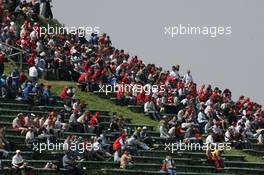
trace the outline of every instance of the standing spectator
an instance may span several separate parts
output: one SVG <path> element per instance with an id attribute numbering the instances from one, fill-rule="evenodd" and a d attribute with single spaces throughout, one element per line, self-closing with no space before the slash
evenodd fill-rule
<path id="1" fill-rule="evenodd" d="M 39 15 L 43 17 L 45 17 L 46 13 L 47 4 L 47 0 L 40 0 L 40 14 Z"/>
<path id="2" fill-rule="evenodd" d="M 193 79 L 191 73 L 190 75 L 191 71 L 189 70 L 188 69 L 187 74 L 184 75 L 183 80 L 186 84 L 187 83 L 193 82 Z"/>
<path id="3" fill-rule="evenodd" d="M 46 5 L 46 10 L 45 17 L 49 19 L 53 19 L 53 14 L 51 8 L 52 8 L 51 1 L 53 0 L 47 0 Z"/>
<path id="4" fill-rule="evenodd" d="M 38 70 L 36 66 L 33 66 L 29 68 L 29 76 L 32 82 L 32 83 L 36 83 L 38 79 Z"/>

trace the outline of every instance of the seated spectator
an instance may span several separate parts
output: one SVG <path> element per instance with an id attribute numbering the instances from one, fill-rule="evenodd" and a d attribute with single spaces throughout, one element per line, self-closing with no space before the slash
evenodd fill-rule
<path id="1" fill-rule="evenodd" d="M 20 153 L 20 150 L 16 150 L 16 154 L 13 156 L 12 161 L 12 168 L 15 174 L 16 173 L 21 173 L 23 175 L 27 175 L 32 173 L 32 167 L 28 166 L 26 162 L 24 160 Z"/>
<path id="2" fill-rule="evenodd" d="M 80 126 L 78 122 L 77 123 L 78 117 L 78 112 L 80 111 L 76 110 L 73 110 L 73 112 L 70 116 L 69 121 L 70 130 L 77 132 L 80 132 Z"/>
<path id="3" fill-rule="evenodd" d="M 204 113 L 204 109 L 202 108 L 198 114 L 198 116 L 197 120 L 200 128 L 203 133 L 204 133 L 205 127 L 205 126 L 208 122 L 208 120 L 206 114 Z"/>
<path id="4" fill-rule="evenodd" d="M 27 145 L 31 145 L 35 140 L 34 133 L 33 129 L 30 127 L 30 129 L 29 127 L 25 137 L 25 141 Z"/>
<path id="5" fill-rule="evenodd" d="M 12 125 L 13 129 L 15 129 L 21 131 L 21 133 L 23 133 L 27 131 L 27 127 L 25 125 L 25 116 L 21 113 L 20 112 L 14 120 L 13 119 Z"/>
<path id="6" fill-rule="evenodd" d="M 224 168 L 223 159 L 221 157 L 222 151 L 217 149 L 216 149 L 210 154 L 212 155 L 211 159 L 214 161 L 215 167 L 216 169 L 221 170 Z"/>
<path id="7" fill-rule="evenodd" d="M 4 128 L 0 128 L 0 156 L 1 160 L 3 158 L 7 158 L 9 152 L 7 151 L 10 151 L 10 145 L 8 141 L 4 138 L 5 136 L 4 132 Z"/>
<path id="8" fill-rule="evenodd" d="M 109 144 L 107 139 L 106 136 L 106 131 L 102 131 L 102 132 L 98 138 L 98 141 L 100 138 L 101 142 L 101 147 L 108 152 L 111 153 L 112 151 L 111 145 Z"/>
<path id="9" fill-rule="evenodd" d="M 120 156 L 121 152 L 125 149 L 125 143 L 127 139 L 126 133 L 124 132 L 123 132 L 120 137 L 115 140 L 113 144 L 114 158 L 114 162 L 119 162 L 120 160 Z"/>
<path id="10" fill-rule="evenodd" d="M 45 165 L 44 169 L 57 169 L 58 168 L 57 165 L 54 164 L 50 162 L 49 162 Z"/>
<path id="11" fill-rule="evenodd" d="M 93 144 L 93 148 L 92 153 L 94 161 L 95 160 L 105 160 L 106 158 L 110 158 L 111 156 L 111 154 L 104 149 L 102 143 L 102 137 L 98 137 L 100 138 L 97 138 L 95 142 Z"/>
<path id="12" fill-rule="evenodd" d="M 47 106 L 52 105 L 56 102 L 55 101 L 52 95 L 51 90 L 50 90 L 52 86 L 50 84 L 46 84 L 44 88 L 43 89 L 43 98 L 42 96 L 43 100 L 43 104 Z"/>
<path id="13" fill-rule="evenodd" d="M 176 168 L 175 161 L 173 160 L 171 155 L 169 154 L 167 154 L 166 157 L 162 162 L 162 171 L 168 173 L 170 175 L 176 175 Z"/>
<path id="14" fill-rule="evenodd" d="M 146 144 L 148 147 L 152 147 L 152 146 L 155 141 L 148 133 L 148 129 L 145 125 L 140 132 L 139 135 L 139 140 Z"/>
<path id="15" fill-rule="evenodd" d="M 160 120 L 161 117 L 159 113 L 156 109 L 154 101 L 154 99 L 149 99 L 144 105 L 144 111 L 145 113 L 149 113 L 153 118 L 153 119 L 158 120 Z"/>
<path id="16" fill-rule="evenodd" d="M 124 151 L 121 157 L 120 162 L 120 168 L 123 169 L 128 169 L 132 168 L 133 164 L 132 159 L 132 157 L 128 151 L 124 150 Z"/>
<path id="17" fill-rule="evenodd" d="M 149 148 L 145 143 L 141 142 L 138 140 L 138 136 L 134 134 L 129 138 L 128 139 L 126 145 L 126 149 L 134 156 L 139 156 L 138 148 L 141 148 L 145 150 L 149 150 Z"/>
<path id="18" fill-rule="evenodd" d="M 159 132 L 160 130 L 160 136 L 161 138 L 165 138 L 169 139 L 170 138 L 170 134 L 169 136 L 167 125 L 165 120 L 161 120 L 160 123 L 160 127 Z"/>
<path id="19" fill-rule="evenodd" d="M 257 143 L 260 144 L 264 144 L 264 130 L 262 130 L 259 135 L 257 139 Z"/>
<path id="20" fill-rule="evenodd" d="M 99 122 L 100 112 L 95 112 L 97 113 L 93 116 L 92 117 L 90 121 L 90 127 L 91 125 L 94 129 L 95 134 L 96 133 L 100 133 L 100 127 Z"/>
<path id="21" fill-rule="evenodd" d="M 86 112 L 80 116 L 77 120 L 77 121 L 79 124 L 81 128 L 81 131 L 87 133 L 87 132 L 91 132 L 92 130 L 89 124 L 90 116 L 90 112 Z"/>
<path id="22" fill-rule="evenodd" d="M 70 174 L 71 173 L 75 175 L 80 175 L 82 174 L 78 164 L 75 161 L 75 159 L 73 155 L 71 155 L 68 151 L 63 157 L 62 161 L 63 167 L 64 168 L 68 170 Z"/>

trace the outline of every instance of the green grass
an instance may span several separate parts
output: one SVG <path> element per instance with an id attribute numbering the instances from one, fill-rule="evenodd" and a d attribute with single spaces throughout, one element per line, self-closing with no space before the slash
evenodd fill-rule
<path id="1" fill-rule="evenodd" d="M 248 153 L 244 152 L 241 150 L 236 149 L 232 148 L 232 149 L 227 151 L 226 149 L 225 154 L 228 155 L 238 155 L 245 156 L 245 160 L 249 162 L 257 162 L 264 163 L 264 159 L 263 159 L 260 157 L 252 155 Z"/>
<path id="2" fill-rule="evenodd" d="M 159 123 L 147 117 L 143 114 L 135 113 L 131 111 L 125 106 L 118 106 L 114 104 L 108 99 L 103 99 L 92 93 L 83 92 L 79 90 L 77 92 L 77 97 L 84 101 L 88 104 L 88 107 L 98 109 L 107 110 L 113 112 L 117 112 L 117 113 L 122 115 L 126 118 L 131 118 L 134 124 L 151 125 L 155 126 L 156 131 L 158 129 Z M 52 85 L 52 92 L 54 92 L 57 96 L 63 88 L 65 86 L 69 86 L 76 87 L 77 89 L 76 83 L 64 81 L 50 81 L 40 80 L 44 83 L 48 83 Z"/>

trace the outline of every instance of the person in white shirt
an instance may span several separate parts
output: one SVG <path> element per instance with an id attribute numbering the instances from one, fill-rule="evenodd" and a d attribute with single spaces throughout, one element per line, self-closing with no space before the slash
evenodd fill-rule
<path id="1" fill-rule="evenodd" d="M 170 136 L 168 132 L 168 130 L 164 121 L 161 121 L 161 125 L 159 129 L 160 133 L 160 137 L 163 138 L 170 138 Z"/>
<path id="2" fill-rule="evenodd" d="M 193 79 L 191 74 L 189 73 L 192 71 L 188 70 L 186 75 L 184 75 L 183 80 L 185 83 L 193 82 Z"/>
<path id="3" fill-rule="evenodd" d="M 204 109 L 202 108 L 200 112 L 198 114 L 198 118 L 197 119 L 199 126 L 202 131 L 203 133 L 205 129 L 205 125 L 209 122 L 208 121 L 206 114 L 204 113 Z"/>
<path id="4" fill-rule="evenodd" d="M 12 166 L 16 168 L 22 168 L 20 167 L 24 166 L 24 161 L 20 153 L 20 150 L 17 150 L 15 155 L 13 156 L 12 161 Z"/>
<path id="5" fill-rule="evenodd" d="M 33 66 L 29 68 L 29 76 L 32 82 L 33 83 L 37 82 L 38 76 L 38 71 L 36 67 L 37 66 Z"/>
<path id="6" fill-rule="evenodd" d="M 212 133 L 208 135 L 206 139 L 206 142 L 204 143 L 209 144 L 213 144 L 214 142 L 214 137 L 215 137 L 213 133 Z"/>
<path id="7" fill-rule="evenodd" d="M 150 99 L 152 100 L 148 100 L 144 105 L 144 111 L 145 113 L 149 113 L 153 118 L 153 119 L 158 120 L 160 120 L 161 117 L 159 113 L 156 109 L 154 102 L 154 99 Z"/>
<path id="8" fill-rule="evenodd" d="M 32 128 L 29 128 L 26 134 L 25 138 L 25 142 L 28 144 L 32 144 L 34 141 L 35 137 L 34 136 L 34 132 Z"/>
<path id="9" fill-rule="evenodd" d="M 12 158 L 12 167 L 15 171 L 19 173 L 19 172 L 23 175 L 25 175 L 31 171 L 32 167 L 29 166 L 25 163 L 23 158 L 20 153 L 21 153 L 20 150 L 17 150 L 15 155 Z"/>
<path id="10" fill-rule="evenodd" d="M 177 66 L 173 66 L 171 72 L 170 71 L 170 76 L 173 76 L 177 78 L 178 80 L 180 78 L 179 71 L 180 65 L 175 65 Z"/>
<path id="11" fill-rule="evenodd" d="M 258 144 L 262 144 L 263 146 L 264 142 L 264 130 L 262 130 L 259 135 L 257 139 L 258 143 Z"/>

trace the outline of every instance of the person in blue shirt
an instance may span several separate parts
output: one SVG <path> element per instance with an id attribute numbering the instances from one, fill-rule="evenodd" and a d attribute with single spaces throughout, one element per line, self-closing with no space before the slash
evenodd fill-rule
<path id="1" fill-rule="evenodd" d="M 33 87 L 31 83 L 32 82 L 27 82 L 26 86 L 25 87 L 22 92 L 22 98 L 27 101 L 29 100 L 30 94 L 31 92 L 32 94 L 32 89 Z"/>

